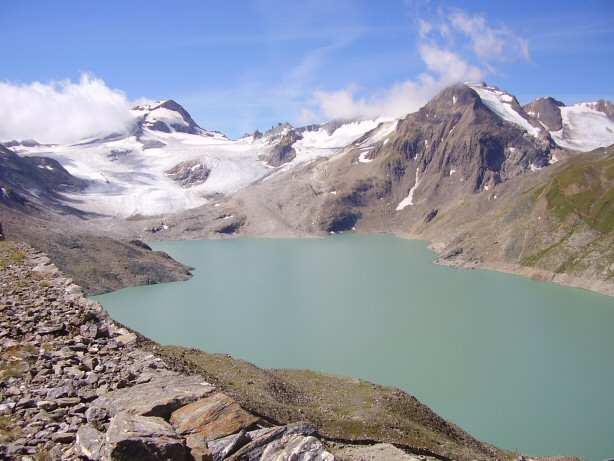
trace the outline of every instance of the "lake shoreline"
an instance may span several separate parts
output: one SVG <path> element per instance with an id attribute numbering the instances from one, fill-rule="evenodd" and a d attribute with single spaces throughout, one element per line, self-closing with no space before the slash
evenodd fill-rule
<path id="1" fill-rule="evenodd" d="M 568 274 L 555 272 L 505 261 L 484 261 L 472 259 L 468 260 L 463 258 L 462 254 L 448 256 L 444 253 L 447 246 L 444 242 L 437 242 L 420 235 L 401 232 L 383 232 L 379 233 L 362 233 L 358 235 L 369 235 L 388 234 L 409 240 L 418 240 L 424 242 L 437 256 L 432 263 L 444 266 L 467 270 L 480 269 L 516 275 L 536 281 L 585 290 L 614 298 L 614 283 L 608 283 L 603 281 L 572 276 Z"/>
<path id="2" fill-rule="evenodd" d="M 571 275 L 523 265 L 511 262 L 493 260 L 485 261 L 473 259 L 464 259 L 462 253 L 449 257 L 445 254 L 447 243 L 439 242 L 419 234 L 397 231 L 373 231 L 369 232 L 355 231 L 337 233 L 332 235 L 355 235 L 366 236 L 389 235 L 408 240 L 416 240 L 424 242 L 438 256 L 432 260 L 434 264 L 466 270 L 480 269 L 515 275 L 536 281 L 585 290 L 614 298 L 614 283 L 608 283 L 602 280 L 582 278 Z M 246 233 L 236 237 L 232 236 L 217 236 L 213 238 L 206 236 L 195 238 L 172 238 L 167 241 L 218 240 L 229 240 L 235 238 L 273 239 L 291 240 L 310 239 L 328 239 L 332 234 L 309 234 L 297 232 L 293 233 L 266 235 Z M 156 242 L 161 240 L 156 239 L 149 242 Z"/>

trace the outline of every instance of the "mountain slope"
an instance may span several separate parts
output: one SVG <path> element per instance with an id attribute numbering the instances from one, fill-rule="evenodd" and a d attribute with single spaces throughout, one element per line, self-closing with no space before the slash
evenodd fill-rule
<path id="1" fill-rule="evenodd" d="M 327 439 L 340 442 L 370 444 L 376 441 L 396 444 L 410 452 L 432 456 L 436 459 L 481 460 L 513 460 L 514 455 L 479 441 L 455 425 L 443 419 L 413 396 L 397 389 L 376 385 L 362 380 L 326 375 L 304 370 L 266 370 L 229 356 L 170 346 L 159 348 L 159 353 L 166 359 L 203 374 L 208 381 L 214 383 L 230 394 L 246 408 L 273 421 L 287 421 L 304 418 L 317 424 L 320 435 Z"/>
<path id="2" fill-rule="evenodd" d="M 87 186 L 87 182 L 71 175 L 60 163 L 53 159 L 44 157 L 30 157 L 24 158 L 19 156 L 11 150 L 0 144 L 0 203 L 10 207 L 14 207 L 24 209 L 28 207 L 39 208 L 49 208 L 68 211 L 69 207 L 65 203 L 63 194 L 80 192 Z"/>
<path id="3" fill-rule="evenodd" d="M 535 229 L 535 235 L 548 233 L 562 238 L 542 240 L 535 250 L 523 259 L 523 263 L 560 273 L 583 274 L 588 273 L 596 277 L 602 276 L 606 280 L 614 280 L 614 148 L 610 147 L 581 157 L 573 158 L 554 171 L 544 184 L 527 191 L 535 201 L 535 209 L 543 209 L 545 217 L 540 229 Z"/>
<path id="4" fill-rule="evenodd" d="M 516 178 L 497 190 L 497 203 L 482 196 L 475 196 L 441 210 L 430 223 L 420 223 L 412 228 L 413 232 L 433 242 L 436 249 L 442 254 L 440 262 L 447 264 L 472 267 L 483 266 L 576 286 L 614 295 L 614 235 L 612 221 L 614 214 L 614 183 L 613 179 L 614 147 L 566 159 L 550 168 L 528 176 Z"/>
<path id="5" fill-rule="evenodd" d="M 340 155 L 293 172 L 293 181 L 287 178 L 271 179 L 254 186 L 258 192 L 251 188 L 236 195 L 248 204 L 254 201 L 249 195 L 268 197 L 277 202 L 280 210 L 293 209 L 304 211 L 300 218 L 306 232 L 350 230 L 361 218 L 371 215 L 387 215 L 386 221 L 412 221 L 411 209 L 417 204 L 432 206 L 448 202 L 458 196 L 487 191 L 510 178 L 547 166 L 552 157 L 552 142 L 547 136 L 537 138 L 527 135 L 525 130 L 500 118 L 487 107 L 475 91 L 463 84 L 445 90 L 419 111 L 397 122 L 383 123 L 344 149 Z M 269 189 L 281 188 L 284 192 L 275 200 L 278 193 Z M 296 221 L 296 216 L 290 216 L 289 221 Z"/>
<path id="6" fill-rule="evenodd" d="M 78 210 L 79 203 L 66 200 L 66 194 L 78 194 L 88 186 L 87 181 L 74 177 L 55 160 L 43 157 L 21 157 L 0 144 L 0 221 L 5 238 L 24 241 L 52 256 L 60 268 L 68 273 L 89 293 L 98 293 L 121 288 L 127 285 L 155 283 L 167 281 L 185 280 L 190 277 L 189 268 L 173 260 L 165 254 L 151 251 L 137 243 L 115 239 L 87 225 L 87 218 L 95 217 Z"/>

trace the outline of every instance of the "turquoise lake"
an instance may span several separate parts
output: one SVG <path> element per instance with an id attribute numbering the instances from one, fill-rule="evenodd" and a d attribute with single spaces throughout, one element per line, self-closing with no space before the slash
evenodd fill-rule
<path id="1" fill-rule="evenodd" d="M 152 246 L 195 268 L 194 277 L 186 282 L 131 288 L 96 297 L 114 318 L 160 343 L 197 347 L 210 352 L 225 352 L 265 368 L 304 368 L 357 377 L 402 388 L 477 437 L 501 447 L 535 455 L 575 454 L 591 461 L 614 457 L 614 298 L 492 271 L 454 269 L 433 264 L 434 255 L 423 242 L 384 236 L 337 236 L 323 239 L 248 239 L 160 242 Z"/>

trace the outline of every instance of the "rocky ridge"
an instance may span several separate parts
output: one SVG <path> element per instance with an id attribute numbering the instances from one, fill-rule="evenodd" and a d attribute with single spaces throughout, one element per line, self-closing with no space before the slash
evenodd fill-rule
<path id="1" fill-rule="evenodd" d="M 80 215 L 84 214 L 64 203 L 62 194 L 84 190 L 88 181 L 74 177 L 56 160 L 45 157 L 21 157 L 11 150 L 0 144 L 0 204 L 11 207 L 21 209 L 43 208 L 52 209 L 64 212 L 69 211 Z"/>

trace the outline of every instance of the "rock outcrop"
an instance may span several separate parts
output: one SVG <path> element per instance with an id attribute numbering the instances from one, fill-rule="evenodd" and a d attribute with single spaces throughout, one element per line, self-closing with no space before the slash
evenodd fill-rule
<path id="1" fill-rule="evenodd" d="M 13 208 L 25 209 L 25 207 L 48 208 L 65 212 L 69 210 L 76 214 L 84 214 L 67 206 L 63 200 L 62 194 L 80 191 L 87 187 L 87 181 L 78 178 L 70 174 L 60 163 L 53 159 L 45 157 L 21 157 L 11 150 L 0 144 L 0 204 Z"/>
<path id="2" fill-rule="evenodd" d="M 170 178 L 179 183 L 186 188 L 205 183 L 211 171 L 202 161 L 197 160 L 183 161 L 167 171 L 166 173 Z"/>
<path id="3" fill-rule="evenodd" d="M 527 114 L 539 121 L 551 131 L 557 131 L 563 129 L 562 118 L 560 108 L 564 106 L 564 103 L 551 97 L 542 97 L 544 98 L 539 98 L 527 104 L 523 108 L 527 113 Z"/>
<path id="4" fill-rule="evenodd" d="M 294 147 L 294 143 L 302 138 L 302 134 L 288 123 L 284 123 L 270 129 L 264 135 L 266 142 L 269 147 L 266 154 L 262 155 L 261 158 L 265 163 L 271 167 L 279 167 L 293 160 L 296 156 L 296 152 Z"/>

